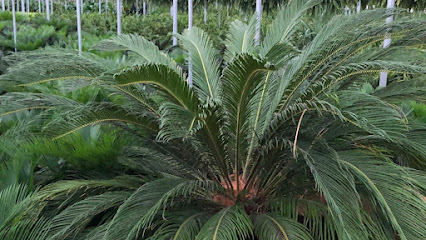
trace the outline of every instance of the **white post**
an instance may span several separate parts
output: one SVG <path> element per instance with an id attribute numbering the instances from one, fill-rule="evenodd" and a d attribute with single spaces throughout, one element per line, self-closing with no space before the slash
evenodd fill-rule
<path id="1" fill-rule="evenodd" d="M 119 0 L 117 0 L 116 8 L 117 14 L 117 35 L 121 35 L 121 1 Z"/>
<path id="2" fill-rule="evenodd" d="M 25 0 L 21 0 L 21 10 L 22 14 L 25 14 Z"/>
<path id="3" fill-rule="evenodd" d="M 2 11 L 5 11 L 5 4 L 4 0 L 2 0 Z"/>
<path id="4" fill-rule="evenodd" d="M 173 15 L 173 35 L 174 33 L 173 40 L 173 46 L 176 46 L 178 42 L 177 41 L 177 37 L 175 35 L 178 31 L 178 23 L 177 19 L 178 9 L 178 0 L 173 0 L 173 5 L 172 9 Z"/>
<path id="5" fill-rule="evenodd" d="M 381 72 L 380 76 L 379 87 L 386 87 L 387 83 L 387 72 Z M 386 37 L 383 43 L 383 48 L 385 48 L 389 47 L 391 40 L 389 36 L 387 37 Z M 394 7 L 394 0 L 387 0 L 387 8 L 389 9 L 393 9 Z M 393 21 L 393 16 L 391 16 L 386 19 L 386 23 L 388 24 Z"/>
<path id="6" fill-rule="evenodd" d="M 188 30 L 191 30 L 193 25 L 193 0 L 188 0 Z M 191 58 L 189 55 L 188 62 L 188 82 L 189 86 L 192 86 L 193 79 L 192 78 L 192 65 Z"/>
<path id="7" fill-rule="evenodd" d="M 357 7 L 357 13 L 360 13 L 361 9 L 361 0 L 358 0 Z"/>
<path id="8" fill-rule="evenodd" d="M 346 5 L 344 9 L 345 16 L 346 15 L 348 15 L 349 9 L 350 8 Z"/>
<path id="9" fill-rule="evenodd" d="M 204 22 L 206 25 L 207 21 L 207 0 L 204 0 L 203 13 L 204 11 Z"/>
<path id="10" fill-rule="evenodd" d="M 80 0 L 75 0 L 76 4 L 77 22 L 78 40 L 78 46 L 79 54 L 83 53 L 82 52 L 82 44 L 81 27 L 81 21 Z"/>
<path id="11" fill-rule="evenodd" d="M 41 13 L 41 2 L 42 1 L 38 0 L 38 12 Z"/>
<path id="12" fill-rule="evenodd" d="M 30 4 L 29 0 L 27 0 L 27 9 L 26 9 L 29 14 L 30 11 Z"/>
<path id="13" fill-rule="evenodd" d="M 260 42 L 261 29 L 262 11 L 262 0 L 256 0 L 256 12 L 257 16 L 256 29 L 256 34 L 255 36 L 256 44 L 259 44 Z"/>
<path id="14" fill-rule="evenodd" d="M 99 7 L 98 5 L 99 9 L 99 14 L 101 14 L 102 10 L 101 8 L 102 2 L 103 1 L 99 0 L 98 3 Z"/>
<path id="15" fill-rule="evenodd" d="M 142 12 L 143 10 L 143 15 L 145 18 L 146 14 L 146 3 L 147 2 L 143 1 L 143 7 Z"/>
<path id="16" fill-rule="evenodd" d="M 13 25 L 14 41 L 14 49 L 16 53 L 17 51 L 17 44 L 16 27 L 15 5 L 14 0 L 12 0 L 12 11 L 13 21 Z"/>
<path id="17" fill-rule="evenodd" d="M 46 18 L 49 22 L 50 21 L 50 17 L 49 4 L 49 0 L 45 0 L 46 10 Z"/>

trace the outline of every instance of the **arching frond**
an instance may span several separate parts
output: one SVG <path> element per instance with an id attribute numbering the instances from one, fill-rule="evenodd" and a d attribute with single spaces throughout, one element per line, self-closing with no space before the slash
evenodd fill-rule
<path id="1" fill-rule="evenodd" d="M 68 237 L 73 237 L 86 227 L 87 224 L 98 214 L 111 208 L 117 207 L 130 196 L 130 192 L 118 191 L 114 191 L 112 192 L 107 192 L 100 195 L 89 197 L 70 206 L 53 218 L 49 227 L 49 239 L 64 239 Z"/>
<path id="2" fill-rule="evenodd" d="M 255 29 L 256 19 L 257 19 L 256 15 L 253 15 L 250 20 L 248 24 L 246 24 L 238 20 L 236 20 L 230 25 L 225 43 L 226 48 L 224 58 L 227 63 L 232 62 L 234 57 L 240 54 L 247 53 L 254 54 L 256 42 L 255 44 L 255 37 L 256 33 Z"/>
<path id="3" fill-rule="evenodd" d="M 188 51 L 193 73 L 193 78 L 194 90 L 202 101 L 206 101 L 208 99 L 220 99 L 220 92 L 221 88 L 219 79 L 220 75 L 220 63 L 218 57 L 218 52 L 214 49 L 210 40 L 204 31 L 196 27 L 195 27 L 190 30 L 185 30 L 183 34 L 178 36 L 185 50 Z"/>
<path id="4" fill-rule="evenodd" d="M 253 225 L 250 218 L 244 210 L 242 206 L 236 205 L 225 208 L 210 218 L 203 226 L 195 239 L 198 240 L 218 240 L 222 239 L 237 240 L 243 238 L 249 237 L 253 235 Z"/>
<path id="5" fill-rule="evenodd" d="M 305 226 L 292 219 L 286 218 L 282 216 L 275 214 L 257 214 L 252 217 L 255 231 L 257 236 L 261 239 L 279 240 L 283 239 L 290 240 L 309 240 L 313 239 L 309 233 Z"/>
<path id="6" fill-rule="evenodd" d="M 386 220 L 401 239 L 421 239 L 426 237 L 426 231 L 423 225 L 426 209 L 423 197 L 417 190 L 415 185 L 418 185 L 403 169 L 382 156 L 377 156 L 362 150 L 356 151 L 338 152 L 339 156 L 345 160 L 341 163 L 350 170 L 366 189 L 371 200 L 370 205 L 364 206 L 375 209 L 383 214 Z M 374 212 L 375 217 L 380 216 L 377 212 Z M 382 227 L 386 228 L 386 224 L 382 222 Z M 404 203 L 409 202 L 409 204 Z"/>
<path id="7" fill-rule="evenodd" d="M 122 35 L 118 35 L 106 40 L 101 41 L 92 47 L 93 50 L 104 51 L 129 51 L 136 54 L 138 56 L 135 64 L 145 64 L 149 63 L 154 64 L 159 64 L 166 65 L 173 69 L 177 71 L 177 67 L 175 63 L 166 54 L 161 52 L 155 44 L 141 36 L 133 34 L 124 34 Z"/>

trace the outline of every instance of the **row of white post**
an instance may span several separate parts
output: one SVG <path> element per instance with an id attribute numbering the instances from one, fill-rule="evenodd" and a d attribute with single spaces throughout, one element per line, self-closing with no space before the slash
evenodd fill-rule
<path id="1" fill-rule="evenodd" d="M 81 14 L 83 11 L 83 0 L 75 0 L 76 4 L 78 41 L 78 50 L 81 55 L 82 49 L 81 22 Z M 262 0 L 256 0 L 256 13 L 257 17 L 255 41 L 258 45 L 260 41 L 262 12 Z M 177 12 L 178 6 L 178 0 L 173 0 L 171 11 L 173 19 L 173 46 L 176 46 L 178 43 L 176 35 L 178 32 Z M 121 26 L 122 4 L 121 0 L 117 0 L 116 4 L 117 8 L 117 35 L 121 35 Z M 193 21 L 193 0 L 188 0 L 188 30 L 192 29 Z M 16 33 L 15 0 L 11 0 L 12 2 L 13 25 L 15 52 L 17 51 L 16 46 Z M 50 20 L 51 10 L 53 13 L 53 0 L 45 0 L 46 12 L 46 19 Z M 387 83 L 387 72 L 381 72 L 379 84 L 380 87 L 385 87 Z M 189 63 L 188 76 L 188 80 L 189 84 L 192 84 L 192 68 L 191 63 Z M 203 9 L 204 13 L 204 22 L 207 22 L 207 0 L 204 0 L 204 5 Z M 384 40 L 383 47 L 386 48 L 390 45 L 390 37 L 388 37 Z M 387 8 L 394 8 L 394 0 L 387 0 Z M 25 12 L 25 0 L 21 0 L 21 10 L 24 15 Z M 361 1 L 359 0 L 357 6 L 357 13 L 361 12 Z M 143 0 L 143 15 L 146 15 L 146 4 Z M 2 11 L 5 11 L 5 0 L 1 0 L 2 6 Z M 389 17 L 385 20 L 388 25 L 393 19 L 393 17 Z M 26 1 L 27 6 L 27 10 L 29 13 L 30 7 L 29 0 Z M 101 13 L 101 6 L 102 0 L 99 0 L 99 13 Z M 138 2 L 136 2 L 136 10 L 138 15 L 139 9 Z M 41 2 L 38 0 L 39 12 L 41 12 Z M 349 14 L 347 5 L 345 8 L 345 14 Z M 19 4 L 19 0 L 17 0 L 17 4 Z"/>

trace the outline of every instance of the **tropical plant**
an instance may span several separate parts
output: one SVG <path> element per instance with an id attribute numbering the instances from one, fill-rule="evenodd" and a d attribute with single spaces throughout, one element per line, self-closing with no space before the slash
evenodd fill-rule
<path id="1" fill-rule="evenodd" d="M 10 93 L 0 96 L 2 116 L 30 109 L 40 111 L 34 122 L 45 121 L 40 133 L 56 142 L 91 125 L 108 124 L 132 138 L 119 160 L 129 168 L 128 174 L 111 179 L 59 181 L 42 188 L 33 198 L 33 208 L 18 215 L 23 219 L 29 211 L 39 213 L 36 217 L 49 218 L 47 239 L 189 239 L 204 240 L 247 239 L 425 239 L 426 233 L 425 220 L 426 216 L 425 193 L 426 126 L 409 120 L 394 102 L 406 99 L 424 101 L 425 87 L 425 54 L 416 47 L 426 39 L 426 22 L 401 15 L 389 25 L 383 24 L 386 17 L 400 12 L 379 9 L 349 16 L 336 15 L 300 50 L 292 40 L 304 13 L 320 1 L 291 1 L 278 14 L 260 45 L 255 45 L 253 19 L 248 25 L 236 20 L 227 35 L 225 56 L 222 62 L 207 35 L 196 27 L 179 35 L 180 43 L 190 56 L 193 74 L 193 87 L 186 84 L 185 75 L 176 63 L 150 42 L 136 35 L 122 35 L 99 43 L 94 49 L 108 51 L 126 51 L 130 61 L 112 64 L 108 61 L 91 55 L 40 51 L 8 57 L 12 67 L 0 80 Z M 111 93 L 105 100 L 81 103 L 50 93 L 17 93 L 35 88 L 42 92 L 45 86 L 59 81 L 71 81 L 75 89 L 95 83 Z M 386 89 L 377 89 L 377 75 L 382 71 L 388 72 L 390 82 Z M 379 44 L 388 34 L 392 34 L 392 45 L 384 50 Z M 28 131 L 36 131 L 36 125 L 28 124 Z M 24 76 L 38 76 L 34 80 Z M 371 86 L 366 92 L 365 82 Z"/>

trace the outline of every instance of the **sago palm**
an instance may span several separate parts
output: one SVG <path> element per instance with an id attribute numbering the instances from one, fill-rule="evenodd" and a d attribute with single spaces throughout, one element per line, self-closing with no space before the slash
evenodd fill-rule
<path id="1" fill-rule="evenodd" d="M 191 58 L 194 86 L 187 85 L 184 73 L 172 60 L 143 38 L 132 35 L 124 35 L 99 43 L 94 50 L 126 50 L 130 60 L 122 65 L 91 56 L 48 51 L 16 55 L 9 58 L 13 65 L 2 79 L 10 91 L 24 91 L 35 88 L 42 92 L 46 85 L 66 81 L 75 83 L 71 89 L 96 84 L 111 92 L 108 98 L 83 104 L 51 93 L 8 93 L 1 97 L 3 115 L 26 110 L 39 111 L 38 121 L 46 122 L 40 133 L 56 142 L 90 125 L 107 124 L 124 132 L 134 140 L 123 153 L 122 160 L 135 176 L 110 180 L 75 180 L 54 183 L 43 188 L 34 197 L 34 207 L 42 216 L 54 198 L 66 199 L 60 206 L 61 212 L 54 216 L 43 216 L 51 219 L 46 234 L 49 239 L 189 239 L 203 240 L 258 239 L 425 239 L 426 206 L 424 200 L 425 191 L 426 127 L 407 118 L 395 103 L 407 98 L 425 102 L 425 53 L 418 49 L 426 38 L 425 21 L 404 17 L 399 12 L 380 9 L 349 16 L 336 16 L 326 23 L 313 39 L 301 49 L 293 40 L 300 17 L 318 1 L 293 1 L 280 11 L 260 45 L 255 44 L 254 18 L 247 24 L 237 21 L 232 24 L 225 44 L 227 48 L 222 61 L 206 35 L 198 27 L 179 35 L 181 44 Z M 376 89 L 378 75 L 382 70 L 389 73 L 389 86 L 385 89 Z M 388 34 L 392 34 L 392 45 L 384 50 L 380 44 Z M 383 20 L 390 14 L 400 14 L 392 24 L 385 25 Z M 52 67 L 53 60 L 61 63 Z"/>

